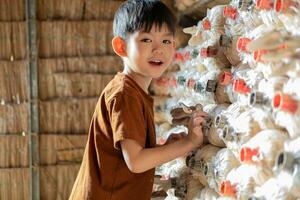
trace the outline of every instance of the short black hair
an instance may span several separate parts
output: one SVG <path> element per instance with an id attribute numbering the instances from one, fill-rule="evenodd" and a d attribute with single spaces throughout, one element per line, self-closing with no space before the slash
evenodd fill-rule
<path id="1" fill-rule="evenodd" d="M 113 30 L 114 36 L 118 36 L 125 39 L 129 33 L 133 33 L 142 29 L 146 32 L 150 32 L 153 25 L 157 25 L 160 30 L 162 25 L 166 24 L 170 32 L 175 36 L 175 18 L 173 14 L 169 8 L 165 4 L 158 0 L 128 0 L 122 4 L 116 12 L 114 18 L 113 26 Z"/>

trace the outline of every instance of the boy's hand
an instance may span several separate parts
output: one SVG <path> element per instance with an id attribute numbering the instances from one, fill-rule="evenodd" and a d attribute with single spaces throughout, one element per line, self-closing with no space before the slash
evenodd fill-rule
<path id="1" fill-rule="evenodd" d="M 183 132 L 176 134 L 170 134 L 165 143 L 165 144 L 169 144 L 177 141 L 183 138 L 187 137 L 187 134 Z"/>
<path id="2" fill-rule="evenodd" d="M 202 106 L 201 104 L 197 104 L 194 106 L 186 106 L 185 104 L 181 103 L 180 105 L 183 107 L 180 107 L 172 109 L 170 113 L 172 117 L 172 124 L 179 125 L 183 125 L 188 126 L 190 120 L 193 112 L 197 111 L 202 110 Z"/>
<path id="3" fill-rule="evenodd" d="M 203 142 L 203 138 L 204 138 L 202 130 L 202 123 L 206 122 L 205 121 L 205 116 L 206 118 L 208 114 L 202 111 L 194 111 L 194 113 L 192 114 L 188 124 L 188 132 L 187 139 L 196 147 L 200 146 Z"/>

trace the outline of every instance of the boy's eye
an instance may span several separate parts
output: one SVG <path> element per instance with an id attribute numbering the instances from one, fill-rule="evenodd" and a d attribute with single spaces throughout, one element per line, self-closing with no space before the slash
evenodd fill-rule
<path id="1" fill-rule="evenodd" d="M 144 42 L 148 43 L 152 41 L 151 40 L 146 38 L 141 40 L 143 42 Z"/>
<path id="2" fill-rule="evenodd" d="M 173 43 L 169 40 L 163 40 L 163 43 L 166 44 L 170 44 Z"/>

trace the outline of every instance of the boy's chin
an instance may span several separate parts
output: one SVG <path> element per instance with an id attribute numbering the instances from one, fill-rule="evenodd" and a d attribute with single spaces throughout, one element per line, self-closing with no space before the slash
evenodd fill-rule
<path id="1" fill-rule="evenodd" d="M 164 71 L 160 73 L 151 74 L 151 78 L 156 79 L 160 78 L 163 74 Z"/>

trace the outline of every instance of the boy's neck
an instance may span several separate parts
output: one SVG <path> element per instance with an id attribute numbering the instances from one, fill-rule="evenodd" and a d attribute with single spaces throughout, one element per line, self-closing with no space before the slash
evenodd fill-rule
<path id="1" fill-rule="evenodd" d="M 148 95 L 148 89 L 150 84 L 152 80 L 152 79 L 153 78 L 144 76 L 141 74 L 137 73 L 133 71 L 129 68 L 128 67 L 124 67 L 124 69 L 122 73 L 125 74 L 133 79 Z"/>

